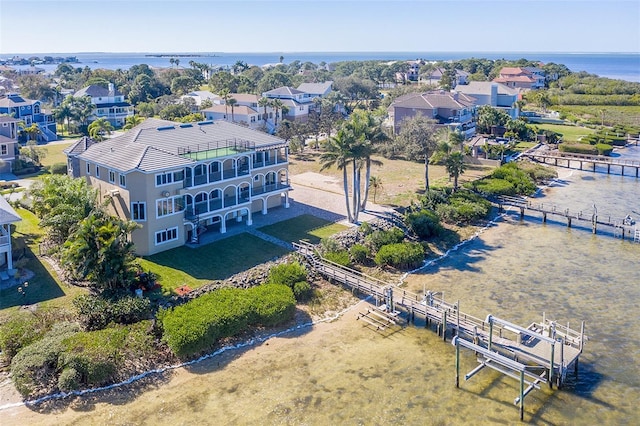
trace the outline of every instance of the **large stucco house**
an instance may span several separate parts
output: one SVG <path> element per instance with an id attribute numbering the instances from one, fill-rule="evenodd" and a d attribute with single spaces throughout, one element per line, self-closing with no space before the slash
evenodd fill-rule
<path id="1" fill-rule="evenodd" d="M 91 85 L 83 88 L 76 92 L 73 96 L 78 98 L 86 96 L 89 96 L 94 107 L 93 114 L 88 118 L 91 122 L 101 118 L 105 118 L 115 127 L 120 127 L 124 125 L 126 118 L 134 115 L 134 107 L 126 101 L 123 94 L 116 89 L 113 83 L 109 83 L 107 88 L 100 85 Z"/>
<path id="2" fill-rule="evenodd" d="M 453 92 L 463 93 L 468 96 L 475 98 L 475 102 L 476 106 L 488 105 L 494 108 L 507 112 L 512 119 L 516 119 L 519 114 L 516 102 L 520 99 L 520 90 L 509 87 L 500 83 L 483 81 L 472 81 L 465 85 L 457 85 Z"/>
<path id="3" fill-rule="evenodd" d="M 91 144 L 81 140 L 66 150 L 70 176 L 84 179 L 99 192 L 100 201 L 108 201 L 112 214 L 138 222 L 142 226 L 131 234 L 138 255 L 149 255 L 190 243 L 197 243 L 201 232 L 226 232 L 228 221 L 243 222 L 251 226 L 253 213 L 267 214 L 272 207 L 289 206 L 288 153 L 288 142 L 274 136 L 221 120 L 186 124 L 154 119 L 150 119 L 121 136 Z"/>
<path id="4" fill-rule="evenodd" d="M 24 123 L 25 126 L 28 127 L 35 123 L 42 132 L 38 136 L 39 141 L 47 142 L 57 140 L 56 127 L 56 123 L 51 113 L 45 111 L 40 100 L 32 100 L 24 98 L 18 94 L 14 93 L 10 93 L 5 97 L 0 99 L 0 115 L 8 115 Z"/>
<path id="5" fill-rule="evenodd" d="M 540 89 L 545 87 L 545 73 L 543 69 L 532 67 L 503 67 L 499 72 L 499 76 L 493 79 L 494 82 L 501 83 L 511 88 L 526 89 Z"/>
<path id="6" fill-rule="evenodd" d="M 468 138 L 474 135 L 476 127 L 474 117 L 476 107 L 475 99 L 462 93 L 453 93 L 440 91 L 421 93 L 412 93 L 398 97 L 387 109 L 395 134 L 400 134 L 403 120 L 420 115 L 437 121 L 440 126 L 446 126 L 453 130 L 462 132 Z"/>

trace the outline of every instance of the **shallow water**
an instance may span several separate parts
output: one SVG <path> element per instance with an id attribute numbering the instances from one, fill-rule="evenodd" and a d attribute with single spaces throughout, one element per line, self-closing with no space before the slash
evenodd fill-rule
<path id="1" fill-rule="evenodd" d="M 517 381 L 486 369 L 455 389 L 455 348 L 437 337 L 434 331 L 411 327 L 389 334 L 381 334 L 363 326 L 351 312 L 334 324 L 320 324 L 299 334 L 278 338 L 238 353 L 229 353 L 188 368 L 156 388 L 139 393 L 125 389 L 106 403 L 85 397 L 62 412 L 32 417 L 36 423 L 63 424 L 354 424 L 518 424 L 518 408 L 512 404 L 519 391 Z M 525 421 L 535 424 L 638 424 L 640 418 L 640 321 L 636 306 L 640 298 L 640 244 L 620 240 L 603 232 L 594 236 L 588 228 L 568 228 L 563 221 L 542 223 L 540 218 L 532 215 L 522 220 L 514 212 L 448 257 L 406 280 L 408 288 L 419 293 L 423 288 L 444 292 L 448 301 L 460 300 L 461 311 L 483 318 L 489 313 L 524 326 L 545 315 L 578 329 L 584 319 L 589 340 L 581 357 L 579 377 L 562 390 L 549 390 L 546 384 L 525 398 Z M 623 216 L 632 211 L 640 211 L 640 179 L 595 173 L 561 171 L 570 174 L 541 194 L 545 202 L 591 214 L 595 203 L 599 213 Z M 461 371 L 468 372 L 477 365 L 472 354 L 463 352 Z"/>

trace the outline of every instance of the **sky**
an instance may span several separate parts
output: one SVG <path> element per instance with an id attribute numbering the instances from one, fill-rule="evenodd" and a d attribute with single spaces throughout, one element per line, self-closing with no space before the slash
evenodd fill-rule
<path id="1" fill-rule="evenodd" d="M 640 0 L 635 0 L 405 0 L 297 0 L 293 1 L 265 0 L 183 0 L 0 0 L 0 54 L 17 53 L 146 52 L 476 52 L 640 52 Z"/>

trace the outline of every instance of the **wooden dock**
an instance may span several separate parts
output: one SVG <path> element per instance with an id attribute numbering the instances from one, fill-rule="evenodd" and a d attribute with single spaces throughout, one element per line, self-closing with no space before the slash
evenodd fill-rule
<path id="1" fill-rule="evenodd" d="M 556 205 L 552 204 L 538 203 L 531 200 L 520 197 L 500 196 L 497 200 L 499 211 L 503 211 L 506 206 L 514 207 L 520 209 L 520 216 L 522 219 L 527 211 L 539 213 L 542 215 L 542 221 L 547 222 L 547 216 L 555 216 L 563 218 L 566 222 L 568 227 L 572 227 L 573 222 L 581 222 L 591 227 L 593 233 L 596 234 L 599 227 L 604 227 L 609 229 L 615 237 L 636 241 L 636 235 L 640 235 L 640 229 L 636 223 L 632 224 L 625 223 L 624 218 L 613 218 L 609 215 L 598 215 L 597 209 L 590 213 L 585 213 L 581 211 L 575 212 L 568 209 L 559 209 Z"/>
<path id="2" fill-rule="evenodd" d="M 489 367 L 521 380 L 521 392 L 515 403 L 520 405 L 520 418 L 523 418 L 524 397 L 541 382 L 548 383 L 551 388 L 554 382 L 559 389 L 563 386 L 568 371 L 573 370 L 577 374 L 578 359 L 582 352 L 585 339 L 583 321 L 579 331 L 547 319 L 543 313 L 542 322 L 523 327 L 491 315 L 483 319 L 461 312 L 459 301 L 452 303 L 445 301 L 441 294 L 429 291 L 421 296 L 323 258 L 318 254 L 315 245 L 302 241 L 292 245 L 304 257 L 312 268 L 327 278 L 338 282 L 360 293 L 373 297 L 376 307 L 359 313 L 358 319 L 378 330 L 384 330 L 389 327 L 400 324 L 400 313 L 406 317 L 406 322 L 415 324 L 416 317 L 424 319 L 425 328 L 434 325 L 439 336 L 446 341 L 447 335 L 455 336 L 456 351 L 458 355 L 460 346 L 479 352 L 476 348 L 482 348 L 482 356 L 477 359 L 481 365 L 468 375 L 467 379 L 485 367 Z M 456 372 L 456 386 L 460 385 L 458 372 Z M 459 361 L 457 355 L 455 367 L 458 371 Z M 525 392 L 524 383 L 529 386 Z M 533 378 L 531 371 L 536 371 Z"/>
<path id="3" fill-rule="evenodd" d="M 565 153 L 557 151 L 550 151 L 530 150 L 521 155 L 540 163 L 547 164 L 551 164 L 557 167 L 572 168 L 577 168 L 580 170 L 596 171 L 596 166 L 606 166 L 607 170 L 607 174 L 616 173 L 626 176 L 633 176 L 631 175 L 625 175 L 625 169 L 635 171 L 635 178 L 640 177 L 640 161 L 619 159 L 606 156 L 569 153 Z M 585 169 L 586 164 L 591 166 Z"/>

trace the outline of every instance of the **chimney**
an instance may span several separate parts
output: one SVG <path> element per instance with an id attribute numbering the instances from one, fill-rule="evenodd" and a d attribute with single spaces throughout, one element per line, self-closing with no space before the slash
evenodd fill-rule
<path id="1" fill-rule="evenodd" d="M 109 93 L 112 94 L 115 92 L 115 88 L 113 83 L 109 83 L 108 86 Z"/>

